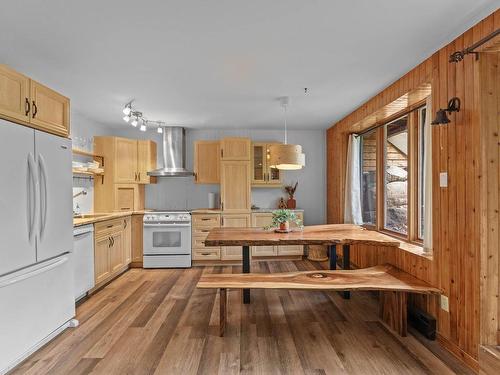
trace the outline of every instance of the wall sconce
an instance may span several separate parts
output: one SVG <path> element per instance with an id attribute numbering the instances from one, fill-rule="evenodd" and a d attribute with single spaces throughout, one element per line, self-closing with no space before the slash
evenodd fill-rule
<path id="1" fill-rule="evenodd" d="M 450 121 L 448 117 L 446 111 L 450 114 L 453 112 L 459 112 L 460 110 L 460 100 L 458 97 L 454 97 L 449 100 L 448 105 L 446 109 L 439 109 L 436 113 L 436 115 L 435 119 L 430 123 L 433 125 L 447 124 L 451 122 Z"/>

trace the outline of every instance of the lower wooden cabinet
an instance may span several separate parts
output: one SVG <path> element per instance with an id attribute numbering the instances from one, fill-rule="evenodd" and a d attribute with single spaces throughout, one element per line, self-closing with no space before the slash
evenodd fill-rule
<path id="1" fill-rule="evenodd" d="M 272 213 L 252 213 L 251 218 L 252 216 L 252 227 L 263 228 L 270 225 L 272 221 Z M 251 250 L 252 256 L 277 256 L 277 246 L 252 246 Z"/>
<path id="2" fill-rule="evenodd" d="M 289 245 L 287 246 L 253 246 L 251 250 L 252 252 L 252 256 L 258 257 L 273 256 L 299 256 L 303 255 L 304 249 L 304 245 Z M 272 212 L 253 212 L 252 215 L 252 227 L 257 227 L 262 228 L 267 226 L 271 224 L 272 218 Z M 300 220 L 303 220 L 303 213 L 299 211 L 295 213 Z M 295 224 L 291 224 L 292 227 L 296 226 Z"/>
<path id="3" fill-rule="evenodd" d="M 242 228 L 251 227 L 251 214 L 224 214 L 222 217 L 222 227 L 238 227 Z M 221 248 L 221 260 L 242 260 L 242 246 L 226 246 Z"/>
<path id="4" fill-rule="evenodd" d="M 212 213 L 204 214 L 192 213 L 192 259 L 196 261 L 212 261 L 221 259 L 221 251 L 220 247 L 206 247 L 204 242 L 211 229 L 220 227 L 221 223 L 221 215 L 218 213 Z"/>
<path id="5" fill-rule="evenodd" d="M 125 217 L 98 223 L 95 224 L 94 256 L 95 288 L 99 287 L 110 280 L 124 270 L 130 262 L 131 258 L 131 217 Z"/>
<path id="6" fill-rule="evenodd" d="M 94 247 L 94 262 L 95 284 L 96 286 L 109 278 L 111 274 L 110 259 L 109 255 L 111 242 L 109 237 L 105 237 L 99 238 L 96 237 Z"/>
<path id="7" fill-rule="evenodd" d="M 141 268 L 143 265 L 143 214 L 134 214 L 131 218 L 132 233 L 131 242 L 131 257 L 132 255 L 131 263 L 131 267 L 137 267 Z"/>
<path id="8" fill-rule="evenodd" d="M 131 221 L 132 221 L 131 217 L 127 217 L 123 219 L 123 227 L 124 225 L 123 234 L 123 248 L 124 254 L 125 264 L 127 264 L 131 263 L 132 259 L 132 226 Z"/>

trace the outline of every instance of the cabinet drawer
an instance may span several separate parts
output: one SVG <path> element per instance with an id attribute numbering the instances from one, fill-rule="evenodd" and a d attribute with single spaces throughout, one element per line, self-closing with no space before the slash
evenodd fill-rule
<path id="1" fill-rule="evenodd" d="M 194 249 L 193 252 L 192 259 L 195 260 L 219 260 L 220 258 L 220 249 L 218 248 L 209 248 L 202 250 L 198 249 Z"/>
<path id="2" fill-rule="evenodd" d="M 220 227 L 220 215 L 193 215 L 192 219 L 194 228 L 195 227 L 207 227 L 211 228 L 216 227 Z"/>
<path id="3" fill-rule="evenodd" d="M 224 260 L 241 260 L 242 258 L 242 247 L 238 246 L 230 246 L 228 247 L 222 247 L 221 250 L 221 259 Z"/>
<path id="4" fill-rule="evenodd" d="M 195 248 L 199 249 L 203 249 L 207 246 L 205 246 L 205 241 L 206 237 L 193 237 L 192 242 L 192 247 Z M 209 248 L 208 246 L 207 248 Z"/>
<path id="5" fill-rule="evenodd" d="M 120 219 L 116 219 L 98 223 L 95 224 L 95 237 L 98 238 L 105 236 L 109 236 L 111 234 L 118 232 L 122 230 L 124 225 L 124 222 L 122 218 L 118 218 Z"/>
<path id="6" fill-rule="evenodd" d="M 304 246 L 302 245 L 288 245 L 286 246 L 278 246 L 278 255 L 303 255 L 304 251 Z"/>
<path id="7" fill-rule="evenodd" d="M 206 227 L 193 227 L 192 229 L 192 233 L 193 237 L 199 237 L 206 238 L 212 228 Z"/>

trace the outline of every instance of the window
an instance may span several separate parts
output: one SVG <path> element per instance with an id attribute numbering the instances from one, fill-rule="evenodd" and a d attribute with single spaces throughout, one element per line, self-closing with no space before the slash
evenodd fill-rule
<path id="1" fill-rule="evenodd" d="M 412 242 L 421 242 L 424 237 L 424 183 L 425 127 L 426 107 L 422 106 L 365 132 L 360 135 L 360 153 L 361 173 L 360 182 L 362 215 L 364 224 L 371 226 L 378 230 L 391 232 Z"/>
<path id="2" fill-rule="evenodd" d="M 384 217 L 385 219 L 384 228 L 396 232 L 403 234 L 407 234 L 408 216 L 408 147 L 408 114 L 384 126 L 384 167 L 385 175 L 384 180 L 385 212 Z"/>
<path id="3" fill-rule="evenodd" d="M 361 135 L 360 144 L 361 155 L 360 159 L 361 163 L 361 204 L 363 223 L 370 225 L 376 225 L 376 173 L 377 135 L 376 131 L 371 131 Z"/>

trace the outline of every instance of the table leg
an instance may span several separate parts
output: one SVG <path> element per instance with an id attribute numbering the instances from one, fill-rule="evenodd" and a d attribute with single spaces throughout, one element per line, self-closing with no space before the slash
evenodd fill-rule
<path id="1" fill-rule="evenodd" d="M 329 246 L 329 266 L 330 270 L 335 270 L 336 268 L 337 261 L 336 246 L 337 245 L 333 244 Z"/>
<path id="2" fill-rule="evenodd" d="M 249 246 L 243 246 L 242 248 L 243 260 L 243 273 L 250 273 L 250 251 Z M 243 289 L 243 303 L 245 304 L 249 304 L 250 302 L 250 289 Z"/>
<path id="3" fill-rule="evenodd" d="M 343 247 L 343 251 L 342 266 L 343 270 L 349 270 L 350 268 L 350 245 L 344 243 Z M 345 290 L 342 294 L 344 299 L 350 299 L 350 292 Z"/>

